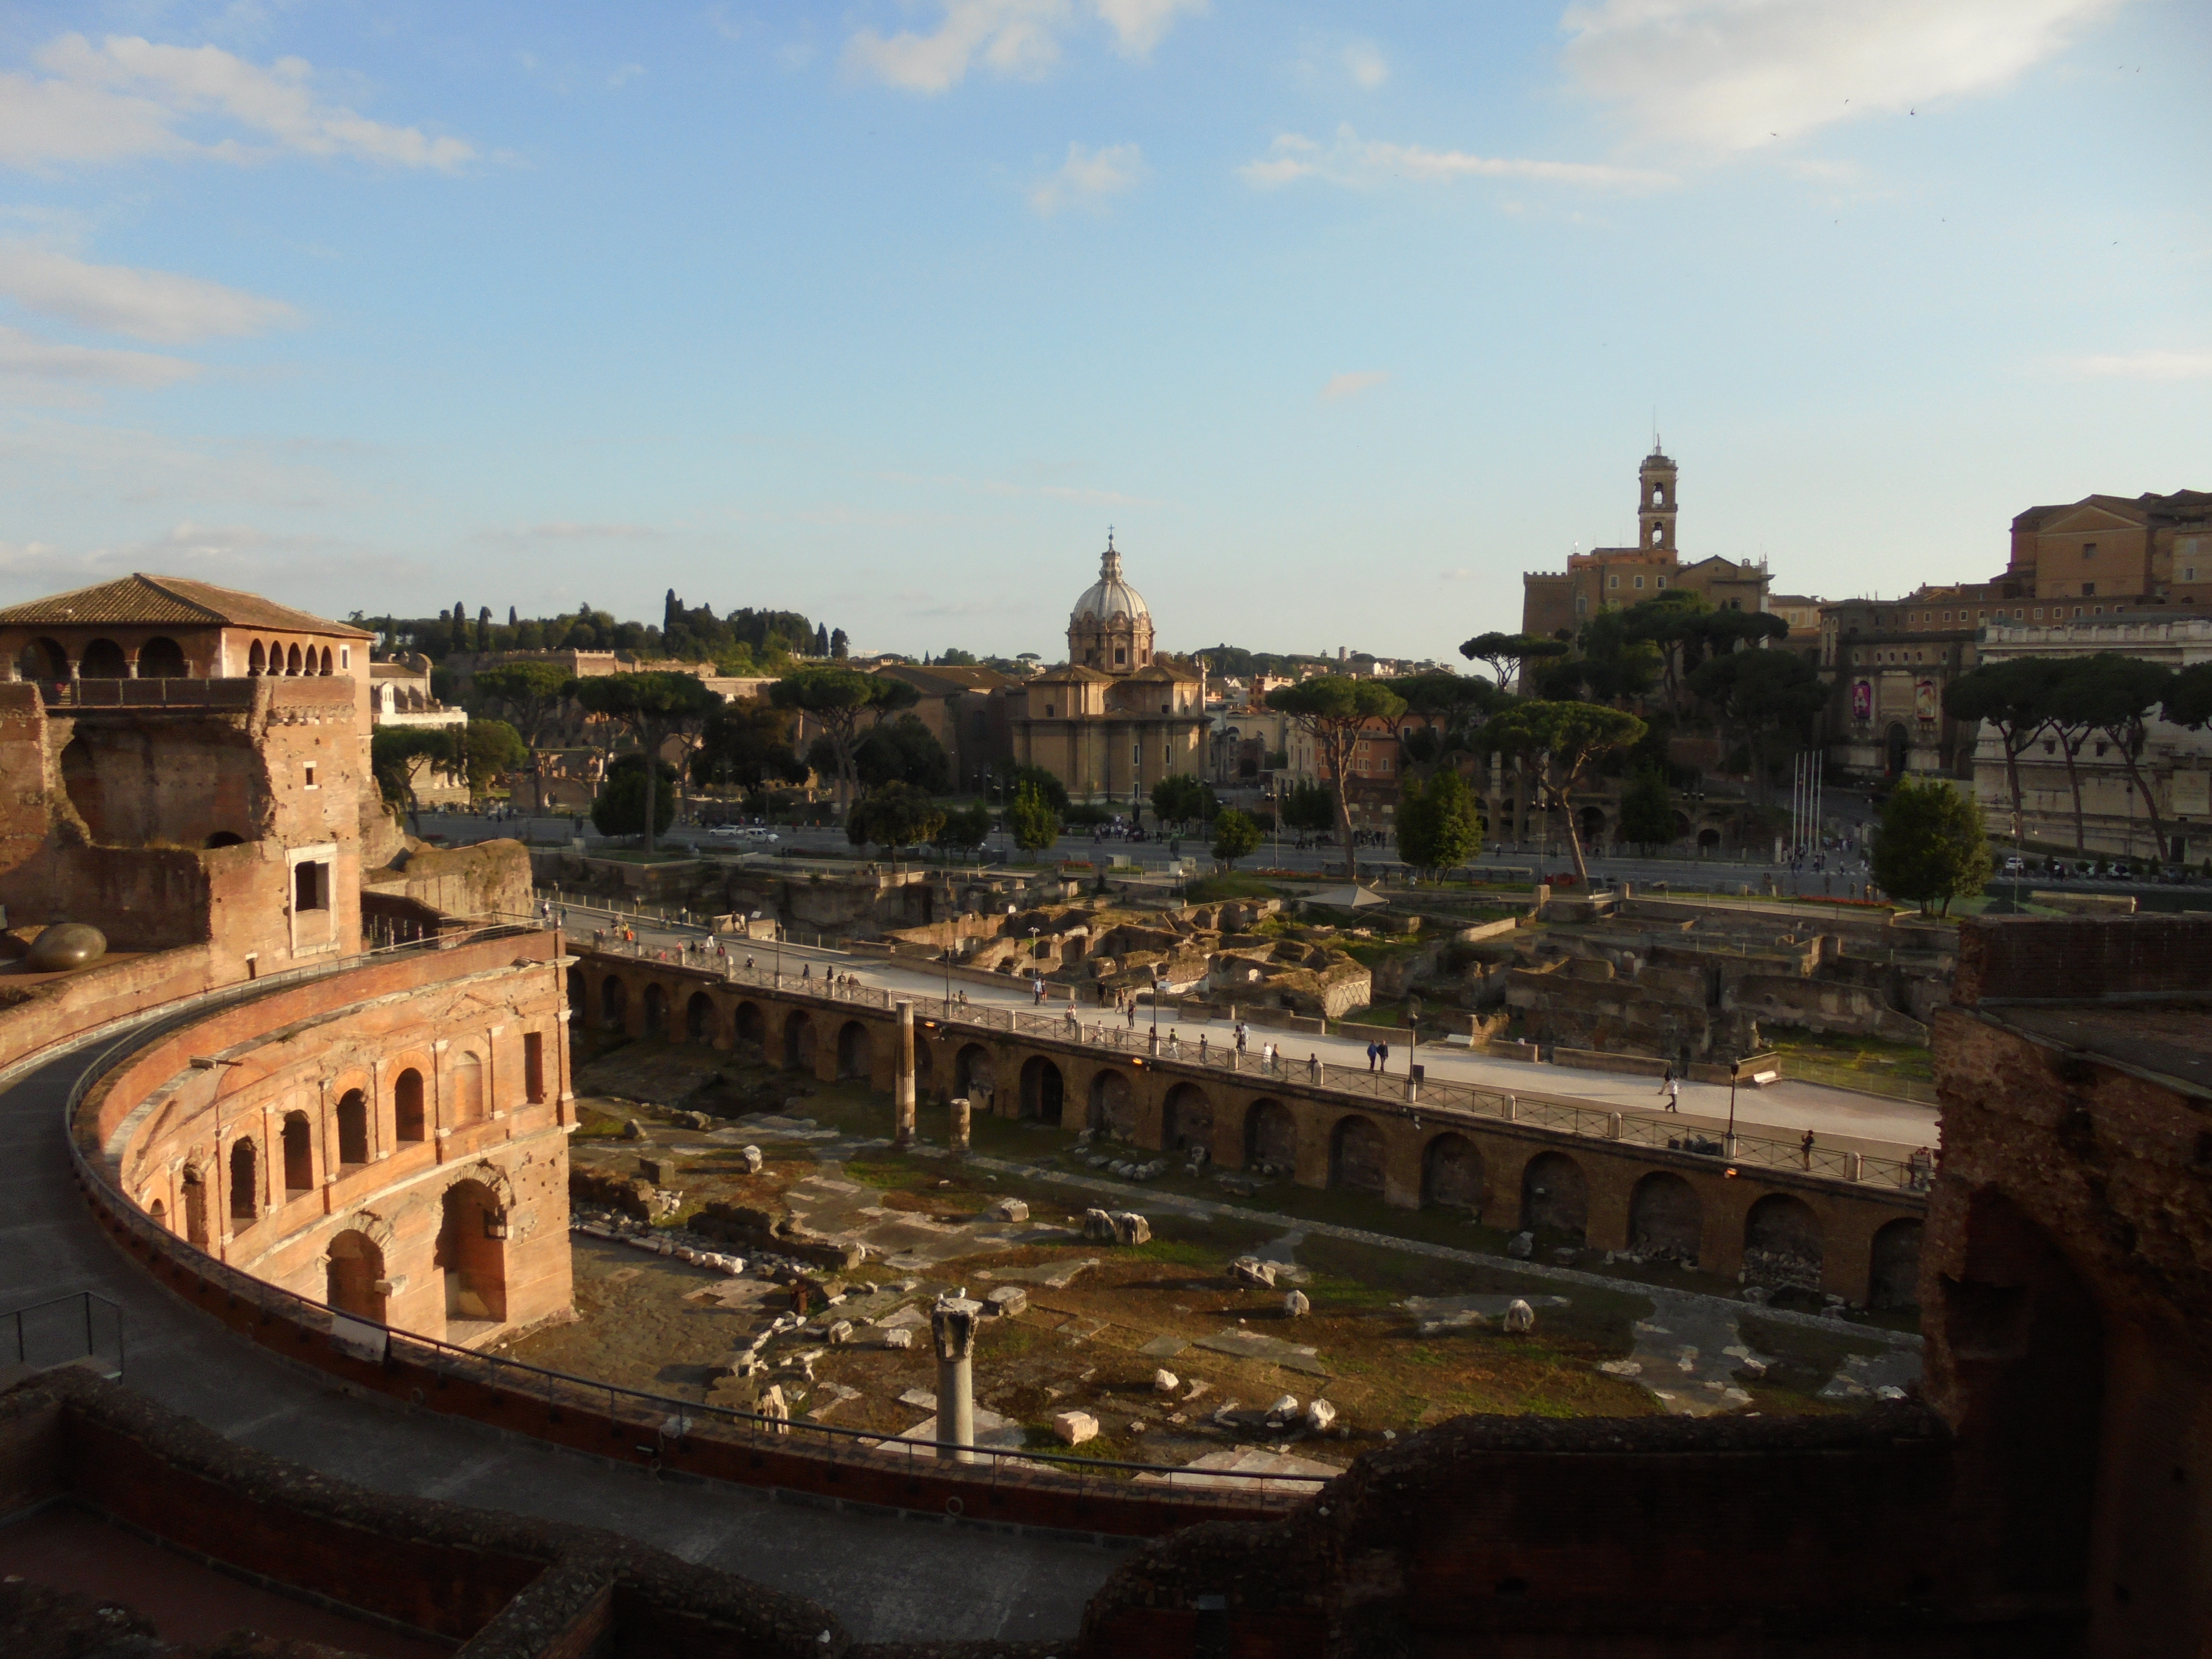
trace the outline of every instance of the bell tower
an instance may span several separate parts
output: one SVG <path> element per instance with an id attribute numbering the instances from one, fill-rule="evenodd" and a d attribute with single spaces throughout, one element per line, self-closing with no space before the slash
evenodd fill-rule
<path id="1" fill-rule="evenodd" d="M 1660 556 L 1671 562 L 1676 558 L 1676 465 L 1663 452 L 1655 434 L 1654 450 L 1644 459 L 1639 471 L 1639 548 L 1645 555 Z"/>

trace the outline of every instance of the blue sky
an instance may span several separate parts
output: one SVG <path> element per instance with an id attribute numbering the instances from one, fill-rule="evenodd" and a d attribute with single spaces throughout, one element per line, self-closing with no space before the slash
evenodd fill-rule
<path id="1" fill-rule="evenodd" d="M 657 617 L 660 599 L 802 609 L 873 648 L 1054 653 L 1110 523 L 1170 649 L 1214 643 L 1447 656 L 1468 635 L 1518 619 L 1520 573 L 1633 534 L 1634 471 L 1656 420 L 1681 471 L 1683 551 L 1770 557 L 1778 589 L 1842 598 L 2001 568 L 2009 517 L 2031 503 L 2212 483 L 2212 15 L 2199 0 L 1588 0 L 1570 6 L 1220 0 L 855 0 L 847 6 L 150 3 L 14 6 L 0 20 L 0 593 L 11 601 L 135 568 L 205 577 L 332 613 L 596 606 Z"/>

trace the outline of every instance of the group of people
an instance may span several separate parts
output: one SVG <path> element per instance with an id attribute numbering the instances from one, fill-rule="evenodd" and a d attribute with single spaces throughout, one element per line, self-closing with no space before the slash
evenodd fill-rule
<path id="1" fill-rule="evenodd" d="M 1387 1072 L 1389 1055 L 1389 1047 L 1386 1042 L 1370 1042 L 1367 1046 L 1368 1070 L 1371 1073 Z"/>

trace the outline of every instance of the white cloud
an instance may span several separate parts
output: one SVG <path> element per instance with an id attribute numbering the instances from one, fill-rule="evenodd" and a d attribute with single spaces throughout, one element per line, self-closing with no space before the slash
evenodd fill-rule
<path id="1" fill-rule="evenodd" d="M 155 270 L 91 264 L 38 242 L 0 241 L 0 294 L 28 310 L 100 331 L 171 345 L 211 337 L 243 337 L 297 323 L 298 313 L 286 303 L 191 276 Z"/>
<path id="2" fill-rule="evenodd" d="M 1361 138 L 1348 125 L 1340 128 L 1334 143 L 1327 149 L 1303 135 L 1284 134 L 1274 141 L 1267 155 L 1239 167 L 1239 175 L 1255 187 L 1272 189 L 1310 176 L 1346 185 L 1369 185 L 1393 178 L 1444 183 L 1468 177 L 1515 178 L 1589 187 L 1645 189 L 1666 187 L 1677 182 L 1670 174 L 1608 165 L 1490 157 Z"/>
<path id="3" fill-rule="evenodd" d="M 2126 0 L 1597 0 L 1568 6 L 1561 22 L 1571 33 L 1565 63 L 1586 91 L 1619 108 L 1641 136 L 1703 149 L 1738 151 L 1794 137 L 1837 121 L 1877 112 L 1899 113 L 2001 88 L 2058 50 L 2081 30 Z"/>
<path id="4" fill-rule="evenodd" d="M 197 375 L 199 367 L 185 360 L 150 353 L 79 346 L 45 340 L 11 327 L 0 326 L 0 381 L 158 387 Z"/>
<path id="5" fill-rule="evenodd" d="M 669 532 L 658 527 L 630 522 L 586 522 L 556 520 L 477 531 L 473 540 L 509 547 L 543 542 L 631 542 L 664 539 Z"/>
<path id="6" fill-rule="evenodd" d="M 1060 59 L 1062 35 L 1079 15 L 1075 0 L 938 0 L 942 12 L 933 31 L 902 30 L 887 36 L 872 28 L 858 29 L 846 42 L 843 62 L 848 72 L 929 95 L 941 94 L 961 82 L 976 61 L 1000 76 L 1034 79 L 1048 73 Z M 1182 15 L 1204 13 L 1208 0 L 1086 0 L 1080 9 L 1107 27 L 1124 56 L 1142 58 L 1165 35 Z"/>
<path id="7" fill-rule="evenodd" d="M 311 64 L 289 57 L 264 68 L 218 48 L 162 46 L 136 37 L 107 37 L 97 46 L 79 33 L 57 38 L 35 56 L 43 74 L 0 70 L 0 164 L 27 167 L 118 161 L 137 156 L 200 156 L 242 163 L 282 151 L 321 156 L 345 155 L 396 166 L 451 170 L 475 157 L 476 150 L 461 139 L 374 121 L 315 95 Z"/>
<path id="8" fill-rule="evenodd" d="M 1207 10 L 1207 0 L 1091 0 L 1096 14 L 1116 33 L 1119 47 L 1127 56 L 1141 57 L 1148 53 L 1170 30 L 1182 14 L 1201 15 Z"/>
<path id="9" fill-rule="evenodd" d="M 1340 401 L 1354 398 L 1371 388 L 1387 382 L 1390 377 L 1388 371 L 1370 371 L 1341 372 L 1332 376 L 1321 391 L 1320 398 L 1326 402 Z"/>
<path id="10" fill-rule="evenodd" d="M 1343 48 L 1342 60 L 1347 72 L 1357 85 L 1366 91 L 1379 88 L 1388 81 L 1390 72 L 1389 63 L 1376 46 L 1368 41 L 1356 41 Z"/>
<path id="11" fill-rule="evenodd" d="M 1061 167 L 1030 192 L 1030 202 L 1039 213 L 1049 216 L 1069 205 L 1100 209 L 1107 198 L 1129 191 L 1140 179 L 1144 170 L 1139 146 L 1133 143 L 1108 146 L 1094 151 L 1072 142 Z"/>
<path id="12" fill-rule="evenodd" d="M 2212 350 L 2150 349 L 2127 353 L 2088 355 L 2071 359 L 2066 366 L 2075 374 L 2088 377 L 2162 381 L 2212 379 Z"/>

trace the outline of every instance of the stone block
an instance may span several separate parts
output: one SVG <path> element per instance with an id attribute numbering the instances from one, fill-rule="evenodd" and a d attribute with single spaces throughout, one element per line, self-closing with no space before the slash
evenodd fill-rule
<path id="1" fill-rule="evenodd" d="M 1000 1200 L 993 1212 L 997 1219 L 1011 1223 L 1026 1222 L 1030 1218 L 1030 1211 L 1026 1202 L 1016 1198 L 1007 1198 Z"/>
<path id="2" fill-rule="evenodd" d="M 1533 1332 L 1535 1323 L 1535 1316 L 1530 1304 L 1524 1300 L 1516 1299 L 1507 1307 L 1503 1318 L 1503 1328 L 1508 1334 L 1524 1334 Z"/>
<path id="3" fill-rule="evenodd" d="M 741 1149 L 738 1155 L 743 1163 L 746 1174 L 757 1174 L 763 1170 L 764 1160 L 761 1149 L 757 1146 L 748 1145 Z"/>
<path id="4" fill-rule="evenodd" d="M 1301 1291 L 1294 1289 L 1285 1296 L 1284 1306 L 1286 1316 L 1296 1318 L 1307 1316 L 1310 1311 L 1310 1304 L 1308 1297 Z"/>
<path id="5" fill-rule="evenodd" d="M 897 1350 L 910 1350 L 914 1339 L 914 1329 L 910 1327 L 890 1328 L 884 1330 L 881 1336 L 882 1346 L 886 1349 Z"/>
<path id="6" fill-rule="evenodd" d="M 1028 1291 L 1018 1286 L 1005 1286 L 992 1290 L 985 1298 L 986 1304 L 994 1314 L 1003 1316 L 1015 1316 L 1025 1312 L 1029 1305 Z"/>
<path id="7" fill-rule="evenodd" d="M 1276 1264 L 1260 1261 L 1255 1257 L 1246 1256 L 1233 1261 L 1229 1270 L 1229 1276 L 1234 1283 L 1259 1288 L 1273 1289 L 1276 1283 Z"/>
<path id="8" fill-rule="evenodd" d="M 1534 1244 L 1533 1232 L 1524 1231 L 1514 1235 L 1506 1244 L 1506 1253 L 1510 1257 L 1520 1260 L 1528 1260 L 1532 1256 Z"/>
<path id="9" fill-rule="evenodd" d="M 1173 1373 L 1164 1369 L 1155 1370 L 1152 1386 L 1154 1392 L 1164 1395 L 1172 1395 L 1180 1386 L 1180 1379 Z"/>
<path id="10" fill-rule="evenodd" d="M 1129 1246 L 1141 1245 L 1150 1241 L 1151 1234 L 1148 1220 L 1142 1215 L 1127 1212 L 1114 1212 L 1109 1217 L 1113 1242 Z"/>
<path id="11" fill-rule="evenodd" d="M 854 1329 L 851 1321 L 839 1320 L 830 1326 L 827 1334 L 828 1340 L 832 1346 L 842 1346 L 851 1343 Z"/>
<path id="12" fill-rule="evenodd" d="M 1083 1236 L 1087 1242 L 1113 1243 L 1115 1238 L 1115 1230 L 1108 1212 L 1102 1208 L 1093 1207 L 1086 1209 L 1084 1218 Z"/>
<path id="13" fill-rule="evenodd" d="M 1316 1398 L 1309 1404 L 1304 1417 L 1305 1426 L 1310 1431 L 1317 1433 L 1325 1432 L 1334 1425 L 1337 1415 L 1336 1408 L 1326 1400 Z"/>
<path id="14" fill-rule="evenodd" d="M 1265 1416 L 1269 1426 L 1282 1426 L 1298 1418 L 1300 1407 L 1297 1397 L 1286 1394 L 1277 1398 L 1266 1410 Z"/>
<path id="15" fill-rule="evenodd" d="M 1092 1414 L 1078 1410 L 1067 1410 L 1054 1414 L 1052 1419 L 1053 1431 L 1062 1443 L 1072 1447 L 1094 1439 L 1099 1432 L 1099 1424 Z"/>

